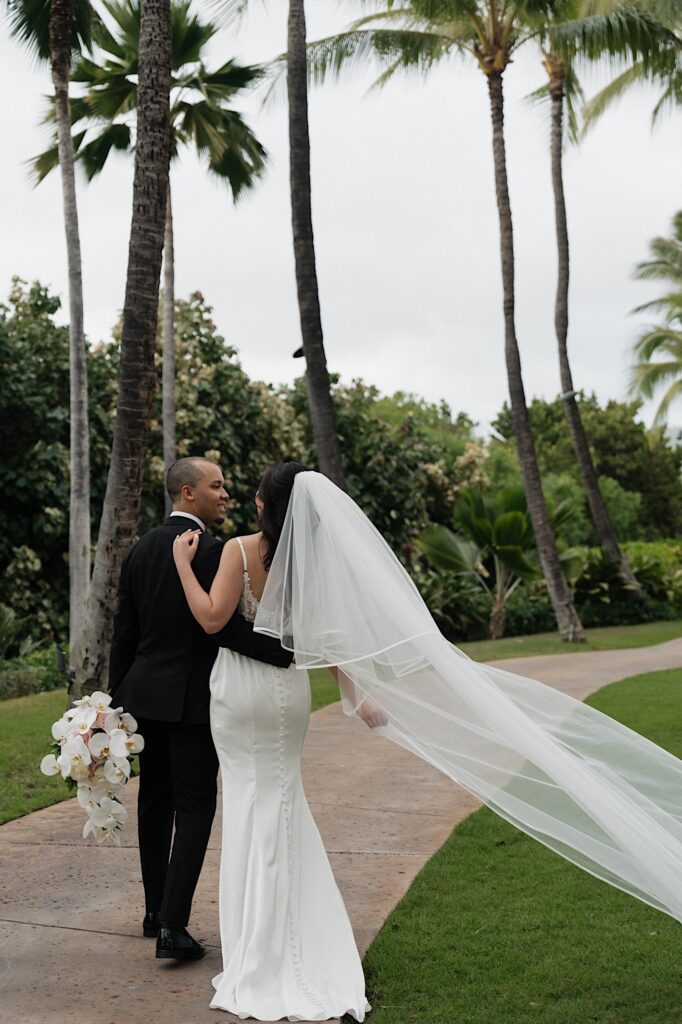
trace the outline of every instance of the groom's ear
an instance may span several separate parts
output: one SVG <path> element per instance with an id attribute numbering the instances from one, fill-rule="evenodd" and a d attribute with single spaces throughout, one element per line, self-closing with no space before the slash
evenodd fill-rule
<path id="1" fill-rule="evenodd" d="M 192 486 L 188 484 L 184 484 L 181 489 L 181 495 L 182 499 L 189 501 L 195 500 L 194 494 L 194 490 Z"/>

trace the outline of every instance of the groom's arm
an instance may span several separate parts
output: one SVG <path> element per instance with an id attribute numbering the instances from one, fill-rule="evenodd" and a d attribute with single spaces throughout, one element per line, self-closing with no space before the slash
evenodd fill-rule
<path id="1" fill-rule="evenodd" d="M 220 647 L 227 647 L 240 654 L 253 659 L 280 667 L 289 667 L 293 660 L 293 653 L 283 649 L 278 639 L 253 632 L 253 624 L 249 622 L 237 611 L 219 633 L 211 634 L 211 639 Z"/>
<path id="2" fill-rule="evenodd" d="M 277 639 L 254 632 L 252 623 L 248 622 L 237 610 L 232 617 L 220 631 L 210 636 L 218 647 L 226 647 L 244 656 L 279 667 L 289 667 L 293 660 L 293 654 L 283 648 Z M 222 544 L 215 542 L 201 546 L 193 564 L 194 571 L 200 584 L 208 591 L 219 566 L 222 549 Z"/>

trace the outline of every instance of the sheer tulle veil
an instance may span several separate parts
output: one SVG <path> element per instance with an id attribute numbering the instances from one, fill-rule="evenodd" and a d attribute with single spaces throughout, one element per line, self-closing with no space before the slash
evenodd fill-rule
<path id="1" fill-rule="evenodd" d="M 594 875 L 682 921 L 682 762 L 636 733 L 595 710 L 536 681 L 474 662 L 443 638 L 408 574 L 375 528 L 352 499 L 321 474 L 302 471 L 295 480 L 284 526 L 255 622 L 255 630 L 279 637 L 301 667 L 342 666 L 342 709 L 351 716 L 368 696 L 384 709 L 389 724 L 375 730 L 435 766 L 526 833 Z"/>

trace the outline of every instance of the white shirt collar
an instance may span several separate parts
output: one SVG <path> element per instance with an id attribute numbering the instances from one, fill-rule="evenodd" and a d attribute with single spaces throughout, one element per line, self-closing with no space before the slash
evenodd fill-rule
<path id="1" fill-rule="evenodd" d="M 206 530 L 205 524 L 196 516 L 190 513 L 181 511 L 172 511 L 169 517 L 180 516 L 190 519 L 197 523 L 200 528 L 204 531 Z"/>

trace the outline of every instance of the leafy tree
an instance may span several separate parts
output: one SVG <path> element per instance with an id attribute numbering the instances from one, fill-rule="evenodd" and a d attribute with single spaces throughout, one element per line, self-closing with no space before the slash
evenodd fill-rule
<path id="1" fill-rule="evenodd" d="M 418 403 L 414 404 L 412 413 L 400 412 L 402 400 L 380 398 L 376 388 L 357 380 L 347 387 L 333 381 L 332 393 L 349 493 L 360 505 L 394 550 L 410 566 L 413 540 L 430 522 L 451 522 L 453 502 L 459 490 L 485 480 L 481 467 L 485 457 L 482 447 L 474 441 L 469 427 L 461 427 L 460 441 L 453 450 L 452 435 L 434 435 L 432 424 L 435 407 L 424 404 L 420 416 Z M 312 432 L 308 426 L 307 393 L 304 380 L 300 379 L 284 394 L 305 430 L 309 461 L 316 466 Z M 441 411 L 441 427 L 447 422 Z"/>
<path id="2" fill-rule="evenodd" d="M 611 400 L 602 409 L 595 396 L 581 397 L 582 417 L 590 444 L 593 460 L 602 485 L 608 490 L 611 485 L 603 483 L 603 478 L 610 478 L 630 495 L 640 495 L 640 514 L 631 534 L 619 537 L 623 540 L 634 535 L 653 539 L 657 537 L 675 537 L 682 529 L 682 448 L 674 448 L 662 432 L 647 432 L 646 426 L 635 418 L 642 403 L 635 401 L 624 403 Z M 535 398 L 529 408 L 542 475 L 568 473 L 577 479 L 577 468 L 572 446 L 564 428 L 564 416 L 560 401 L 548 402 Z M 504 448 L 514 444 L 510 409 L 506 404 L 493 422 L 494 429 L 505 440 Z M 491 475 L 491 469 L 486 462 L 486 471 Z"/>
<path id="3" fill-rule="evenodd" d="M 0 484 L 4 494 L 12 497 L 11 505 L 5 501 L 0 512 L 0 602 L 22 615 L 30 614 L 32 636 L 55 636 L 64 644 L 67 639 L 69 585 L 67 560 L 69 488 L 69 329 L 55 326 L 53 318 L 61 303 L 37 283 L 30 287 L 15 277 L 7 304 L 0 304 L 0 443 L 4 455 L 0 464 Z"/>

